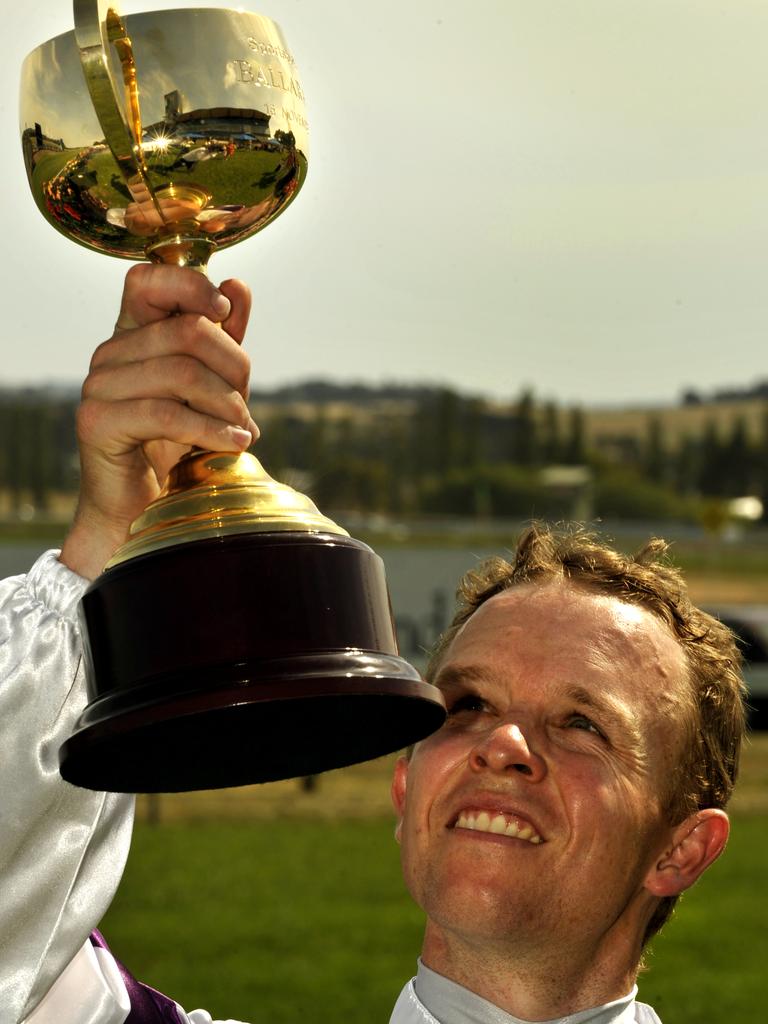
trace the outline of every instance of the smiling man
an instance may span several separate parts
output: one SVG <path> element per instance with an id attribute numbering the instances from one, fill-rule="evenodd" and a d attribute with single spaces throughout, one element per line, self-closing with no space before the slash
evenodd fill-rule
<path id="1" fill-rule="evenodd" d="M 390 1024 L 513 1024 L 521 1020 L 601 1024 L 657 1021 L 652 1010 L 635 1001 L 635 982 L 644 943 L 666 918 L 677 896 L 694 882 L 723 849 L 728 833 L 726 804 L 735 778 L 744 722 L 738 653 L 729 630 L 691 605 L 679 576 L 660 561 L 661 541 L 631 560 L 576 531 L 559 536 L 534 527 L 522 538 L 512 561 L 494 560 L 464 580 L 456 619 L 438 645 L 427 675 L 446 693 L 448 722 L 397 764 L 392 788 L 406 884 L 428 917 L 420 969 L 398 999 Z M 247 407 L 248 361 L 240 347 L 251 301 L 246 287 L 231 280 L 217 289 L 194 271 L 144 266 L 129 271 L 115 335 L 94 354 L 78 419 L 82 468 L 79 510 L 61 551 L 44 554 L 28 574 L 0 584 L 0 719 L 5 757 L 0 827 L 0 1024 L 211 1024 L 205 1010 L 187 1014 L 173 1001 L 139 984 L 112 956 L 95 930 L 118 885 L 130 842 L 133 798 L 76 789 L 60 779 L 57 753 L 87 701 L 75 607 L 87 585 L 126 537 L 129 524 L 156 494 L 168 468 L 190 444 L 226 451 L 242 450 L 258 432 Z"/>
<path id="2" fill-rule="evenodd" d="M 438 1021 L 442 1024 L 529 1021 L 657 1021 L 654 1011 L 633 999 L 643 947 L 668 916 L 678 895 L 692 884 L 723 850 L 729 832 L 725 807 L 735 779 L 745 724 L 738 651 L 729 630 L 691 605 L 679 574 L 659 560 L 665 545 L 655 541 L 632 560 L 575 531 L 558 535 L 534 527 L 521 539 L 513 563 L 495 560 L 463 582 L 461 608 L 434 656 L 427 676 L 443 690 L 449 711 L 447 724 L 398 763 L 392 788 L 406 884 L 428 917 L 419 974 L 402 994 L 392 1022 Z"/>

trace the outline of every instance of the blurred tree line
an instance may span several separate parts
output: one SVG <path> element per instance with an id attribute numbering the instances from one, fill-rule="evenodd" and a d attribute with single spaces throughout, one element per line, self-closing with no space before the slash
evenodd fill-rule
<path id="1" fill-rule="evenodd" d="M 726 430 L 717 427 L 713 417 L 700 434 L 668 439 L 660 417 L 650 414 L 640 437 L 619 437 L 606 450 L 589 445 L 583 408 L 564 409 L 551 402 L 540 403 L 526 390 L 509 407 L 499 408 L 449 389 L 421 390 L 408 412 L 360 416 L 327 402 L 316 402 L 313 412 L 297 415 L 289 405 L 269 418 L 261 417 L 263 435 L 258 447 L 268 469 L 281 479 L 294 468 L 307 472 L 308 490 L 321 508 L 406 515 L 427 514 L 478 517 L 566 518 L 574 514 L 574 488 L 554 484 L 545 467 L 585 467 L 589 470 L 590 514 L 608 518 L 707 521 L 713 504 L 750 494 L 761 498 L 768 508 L 768 405 L 757 437 L 749 433 L 745 419 L 737 416 Z"/>
<path id="2" fill-rule="evenodd" d="M 768 402 L 760 430 L 749 432 L 745 418 L 737 415 L 726 429 L 718 428 L 713 416 L 696 435 L 668 438 L 660 416 L 648 415 L 644 433 L 616 437 L 597 448 L 588 444 L 584 410 L 538 402 L 528 390 L 504 407 L 442 387 L 375 389 L 324 385 L 258 395 L 254 403 L 263 434 L 256 451 L 271 474 L 308 492 L 323 510 L 342 510 L 395 515 L 454 515 L 470 517 L 567 518 L 574 514 L 574 489 L 565 472 L 560 483 L 546 467 L 585 467 L 590 514 L 606 518 L 705 521 L 712 506 L 733 497 L 756 495 L 768 508 Z M 76 399 L 29 390 L 0 392 L 0 489 L 11 517 L 27 504 L 45 517 L 53 494 L 77 490 L 77 458 L 74 434 Z"/>
<path id="3" fill-rule="evenodd" d="M 36 514 L 44 517 L 49 513 L 51 495 L 75 492 L 78 484 L 78 464 L 74 432 L 74 421 L 77 402 L 74 398 L 56 397 L 36 390 L 0 391 L 0 491 L 4 493 L 7 512 L 14 518 L 22 515 L 25 508 L 32 508 Z"/>

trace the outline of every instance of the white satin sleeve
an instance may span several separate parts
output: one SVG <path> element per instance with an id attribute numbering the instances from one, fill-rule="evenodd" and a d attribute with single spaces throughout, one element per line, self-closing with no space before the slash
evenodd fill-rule
<path id="1" fill-rule="evenodd" d="M 64 783 L 58 771 L 58 747 L 71 732 L 86 699 L 75 607 L 88 583 L 59 562 L 56 551 L 41 556 L 28 574 L 0 581 L 0 748 L 2 759 L 2 787 L 0 805 L 0 1024 L 16 1024 L 36 1007 L 100 921 L 118 886 L 129 848 L 133 816 L 134 797 L 91 792 Z"/>

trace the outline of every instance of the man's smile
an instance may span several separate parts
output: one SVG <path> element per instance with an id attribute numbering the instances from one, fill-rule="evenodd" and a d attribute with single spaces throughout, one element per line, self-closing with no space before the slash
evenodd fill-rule
<path id="1" fill-rule="evenodd" d="M 508 837 L 526 841 L 535 845 L 542 843 L 544 839 L 531 822 L 517 814 L 505 811 L 490 809 L 484 809 L 469 805 L 460 810 L 452 819 L 449 827 L 456 830 L 466 830 Z"/>

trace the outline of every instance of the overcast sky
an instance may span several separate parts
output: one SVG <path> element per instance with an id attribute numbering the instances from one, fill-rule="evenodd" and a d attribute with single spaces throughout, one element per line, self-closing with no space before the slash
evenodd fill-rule
<path id="1" fill-rule="evenodd" d="M 308 103 L 311 132 L 308 180 L 295 204 L 262 234 L 212 258 L 211 277 L 242 276 L 254 289 L 257 311 L 248 338 L 256 383 L 267 385 L 310 377 L 367 381 L 430 381 L 500 397 L 514 396 L 523 386 L 567 402 L 673 401 L 687 385 L 704 390 L 768 378 L 768 4 L 763 0 L 386 0 L 261 0 L 245 6 L 278 20 L 295 55 Z M 87 252 L 47 226 L 31 201 L 23 169 L 16 112 L 19 66 L 28 49 L 72 26 L 70 0 L 4 5 L 1 114 L 6 145 L 2 181 L 5 258 L 5 326 L 0 383 L 82 380 L 92 348 L 110 333 L 126 263 Z M 122 0 L 123 12 L 184 6 L 177 0 Z"/>

